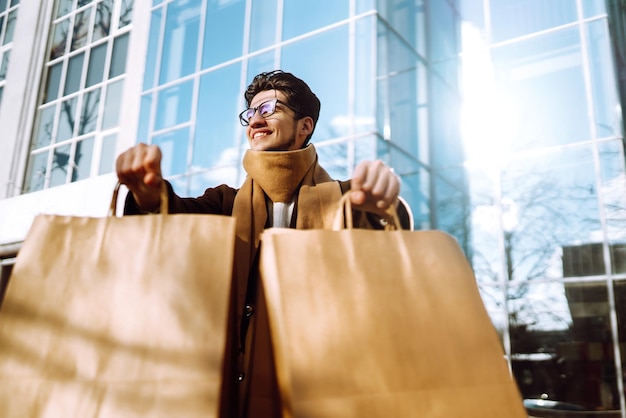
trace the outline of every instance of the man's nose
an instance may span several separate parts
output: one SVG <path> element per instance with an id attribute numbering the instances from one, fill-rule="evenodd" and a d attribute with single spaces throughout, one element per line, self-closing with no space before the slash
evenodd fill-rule
<path id="1" fill-rule="evenodd" d="M 262 117 L 260 111 L 257 109 L 252 116 L 249 121 L 249 125 L 252 126 L 259 125 L 263 125 L 267 122 L 265 122 L 265 118 Z"/>

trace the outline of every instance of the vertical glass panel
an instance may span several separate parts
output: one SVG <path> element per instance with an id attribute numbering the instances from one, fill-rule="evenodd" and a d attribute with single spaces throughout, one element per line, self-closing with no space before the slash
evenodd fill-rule
<path id="1" fill-rule="evenodd" d="M 68 68 L 65 83 L 64 96 L 75 92 L 79 90 L 80 86 L 83 69 L 83 65 L 84 53 L 81 53 L 70 58 L 68 62 Z"/>
<path id="2" fill-rule="evenodd" d="M 48 68 L 48 75 L 46 81 L 46 93 L 44 99 L 44 103 L 57 99 L 59 95 L 61 74 L 62 74 L 63 62 L 58 63 L 49 67 Z"/>
<path id="3" fill-rule="evenodd" d="M 120 15 L 118 27 L 122 28 L 128 25 L 132 22 L 133 8 L 134 4 L 134 0 L 122 0 L 121 5 L 120 11 Z"/>
<path id="4" fill-rule="evenodd" d="M 26 173 L 24 188 L 24 192 L 31 192 L 41 190 L 44 188 L 47 168 L 48 152 L 46 151 L 40 153 L 31 155 Z"/>
<path id="5" fill-rule="evenodd" d="M 512 348 L 512 366 L 520 391 L 531 416 L 539 415 L 543 411 L 541 398 L 558 403 L 558 407 L 572 411 L 572 415 L 584 416 L 586 411 L 594 415 L 603 410 L 610 417 L 609 411 L 619 410 L 619 396 L 617 390 L 617 375 L 614 362 L 608 294 L 605 282 L 529 283 L 520 287 L 513 287 L 509 295 L 511 344 Z"/>
<path id="6" fill-rule="evenodd" d="M 96 130 L 99 112 L 99 108 L 101 92 L 100 88 L 84 93 L 82 106 L 80 123 L 78 135 L 82 135 Z"/>
<path id="7" fill-rule="evenodd" d="M 119 121 L 119 113 L 124 81 L 119 81 L 108 85 L 102 125 L 102 129 L 109 129 L 117 126 Z"/>
<path id="8" fill-rule="evenodd" d="M 89 30 L 92 7 L 85 10 L 75 15 L 73 29 L 73 35 L 71 43 L 71 51 L 76 50 L 86 45 L 88 41 Z"/>
<path id="9" fill-rule="evenodd" d="M 77 0 L 77 8 L 80 8 L 93 2 L 95 0 Z"/>
<path id="10" fill-rule="evenodd" d="M 528 280 L 549 277 L 558 277 L 563 274 L 555 263 L 563 247 L 578 242 L 586 243 L 596 240 L 601 229 L 592 150 L 590 146 L 579 146 L 533 156 L 511 162 L 502 175 L 502 222 L 509 269 L 508 273 L 509 279 Z"/>
<path id="11" fill-rule="evenodd" d="M 54 34 L 49 55 L 51 60 L 64 55 L 66 47 L 68 37 L 69 27 L 69 18 L 68 18 L 54 25 Z"/>
<path id="12" fill-rule="evenodd" d="M 88 137 L 75 143 L 74 160 L 72 166 L 71 182 L 82 180 L 90 177 L 90 173 L 93 154 L 94 142 L 94 137 Z"/>
<path id="13" fill-rule="evenodd" d="M 9 50 L 5 50 L 4 54 L 2 54 L 2 59 L 0 65 L 0 81 L 6 79 L 6 74 L 8 69 L 9 59 L 11 51 L 10 48 Z"/>
<path id="14" fill-rule="evenodd" d="M 491 16 L 492 36 L 494 42 L 501 41 L 566 24 L 576 21 L 577 17 L 576 1 L 567 0 L 552 0 L 548 2 L 541 0 L 491 0 L 490 5 Z"/>
<path id="15" fill-rule="evenodd" d="M 621 244 L 626 242 L 626 205 L 626 169 L 624 165 L 625 160 L 622 140 L 615 140 L 607 142 L 598 143 L 598 150 L 600 159 L 601 181 L 602 199 L 604 207 L 604 212 L 608 237 L 611 242 Z M 626 269 L 618 272 L 626 274 Z M 614 269 L 613 273 L 617 273 Z"/>
<path id="16" fill-rule="evenodd" d="M 494 49 L 492 55 L 496 72 L 496 87 L 500 93 L 500 102 L 497 107 L 499 113 L 493 115 L 494 121 L 506 122 L 508 132 L 503 132 L 502 144 L 514 150 L 564 144 L 590 139 L 590 123 L 588 117 L 588 106 L 585 89 L 579 33 L 577 28 L 570 28 Z"/>
<path id="17" fill-rule="evenodd" d="M 162 162 L 161 164 L 163 177 L 167 177 L 185 173 L 187 166 L 187 156 L 189 141 L 189 128 L 183 128 L 166 134 L 154 137 L 152 143 L 159 146 L 162 152 Z"/>
<path id="18" fill-rule="evenodd" d="M 114 134 L 106 136 L 102 139 L 102 144 L 100 158 L 99 168 L 98 175 L 102 175 L 110 173 L 114 170 L 116 153 L 117 139 L 117 134 Z"/>
<path id="19" fill-rule="evenodd" d="M 58 18 L 67 14 L 72 11 L 72 6 L 73 0 L 57 0 L 57 8 L 56 12 L 55 17 Z M 5 1 L 6 3 L 6 0 L 2 0 Z"/>
<path id="20" fill-rule="evenodd" d="M 355 82 L 355 104 L 353 125 L 354 133 L 373 132 L 376 130 L 376 68 L 376 64 L 375 49 L 371 47 L 376 43 L 376 19 L 373 15 L 356 21 L 355 74 L 354 73 Z"/>
<path id="21" fill-rule="evenodd" d="M 291 72 L 306 82 L 321 101 L 323 111 L 320 115 L 312 140 L 317 142 L 332 138 L 338 135 L 337 122 L 350 113 L 348 106 L 348 87 L 349 83 L 348 66 L 348 27 L 345 25 L 284 47 L 282 58 L 282 68 L 286 71 Z M 324 56 L 326 61 L 334 64 L 322 67 L 309 65 L 311 56 Z M 333 49 L 327 46 L 333 44 Z"/>
<path id="22" fill-rule="evenodd" d="M 48 145 L 51 143 L 55 117 L 55 106 L 53 105 L 40 109 L 38 115 L 35 133 L 31 147 L 31 150 L 37 149 Z"/>
<path id="23" fill-rule="evenodd" d="M 164 41 L 162 51 L 162 56 L 160 66 L 160 75 L 159 84 L 163 84 L 193 73 L 195 71 L 198 49 L 201 8 L 201 0 L 177 0 L 168 4 Z"/>
<path id="24" fill-rule="evenodd" d="M 128 42 L 129 37 L 128 33 L 123 35 L 116 38 L 113 43 L 113 48 L 111 60 L 111 65 L 109 73 L 109 79 L 125 73 L 125 68 L 127 56 Z"/>
<path id="25" fill-rule="evenodd" d="M 406 1 L 402 0 L 388 0 L 380 9 L 385 19 L 397 34 L 416 51 L 425 56 L 425 17 L 426 7 L 423 0 Z M 429 27 L 431 38 L 436 39 L 434 43 L 438 46 L 431 49 L 431 53 L 451 56 L 447 51 L 455 46 L 456 37 L 450 35 L 456 33 L 456 18 L 452 16 L 453 12 L 449 2 L 445 2 L 429 1 L 431 23 Z"/>
<path id="26" fill-rule="evenodd" d="M 105 0 L 97 4 L 96 11 L 96 15 L 95 15 L 92 39 L 92 42 L 95 42 L 109 35 L 111 27 L 111 21 L 113 10 L 113 0 Z"/>
<path id="27" fill-rule="evenodd" d="M 146 59 L 146 63 L 143 86 L 143 90 L 149 89 L 155 86 L 155 80 L 157 76 L 156 74 L 159 68 L 156 63 L 160 42 L 160 35 L 162 19 L 162 8 L 157 9 L 152 11 L 150 23 L 149 38 Z"/>
<path id="28" fill-rule="evenodd" d="M 2 102 L 3 90 L 4 86 L 0 86 L 0 105 Z"/>
<path id="29" fill-rule="evenodd" d="M 429 4 L 433 9 L 431 12 L 431 22 L 429 22 L 429 46 L 430 60 L 433 70 L 437 72 L 444 80 L 452 86 L 457 86 L 459 62 L 460 43 L 458 39 L 460 30 L 457 15 L 457 11 L 452 9 L 449 2 L 430 2 Z M 406 36 L 413 36 L 416 40 L 412 43 L 423 57 L 426 54 L 423 28 L 424 24 L 423 8 L 416 7 L 416 16 L 422 25 L 411 31 L 411 22 L 402 22 L 410 29 L 405 29 Z M 407 18 L 400 12 L 401 20 Z"/>
<path id="30" fill-rule="evenodd" d="M 11 7 L 12 7 L 19 4 L 20 2 L 20 0 L 12 0 L 11 3 Z"/>
<path id="31" fill-rule="evenodd" d="M 376 8 L 376 1 L 374 0 L 362 0 L 357 2 L 356 3 L 356 14 L 364 13 L 368 11 L 373 10 Z"/>
<path id="32" fill-rule="evenodd" d="M 104 70 L 108 43 L 104 43 L 92 48 L 90 52 L 88 72 L 87 71 L 86 87 L 92 86 L 103 81 Z"/>
<path id="33" fill-rule="evenodd" d="M 202 68 L 206 68 L 217 64 L 241 56 L 243 45 L 243 28 L 245 13 L 245 1 L 241 0 L 233 0 L 226 2 L 219 0 L 209 0 L 207 9 L 203 48 L 202 63 Z"/>
<path id="34" fill-rule="evenodd" d="M 240 103 L 239 94 L 239 88 L 241 69 L 241 64 L 236 64 L 203 75 L 200 80 L 200 87 L 198 108 L 197 112 L 192 165 L 194 169 L 225 165 L 235 163 L 234 159 L 238 158 L 237 147 L 237 138 L 240 128 L 237 118 Z M 214 105 L 219 101 L 219 106 Z"/>
<path id="35" fill-rule="evenodd" d="M 251 57 L 248 61 L 248 70 L 246 79 L 249 84 L 254 77 L 258 74 L 276 69 L 275 62 L 275 51 L 274 50 L 258 55 Z"/>
<path id="36" fill-rule="evenodd" d="M 311 31 L 348 18 L 349 14 L 349 0 L 284 0 L 283 21 L 283 39 L 285 40 Z M 323 56 L 321 55 L 311 55 L 314 56 Z"/>
<path id="37" fill-rule="evenodd" d="M 13 41 L 13 36 L 17 19 L 17 9 L 12 11 L 11 11 L 8 18 L 5 36 L 3 42 L 5 45 Z"/>
<path id="38" fill-rule="evenodd" d="M 7 0 L 0 0 L 0 12 L 2 12 L 6 10 L 8 2 Z"/>
<path id="39" fill-rule="evenodd" d="M 277 8 L 277 0 L 262 0 L 251 3 L 251 18 L 250 29 L 249 50 L 252 52 L 270 46 L 276 42 Z"/>
<path id="40" fill-rule="evenodd" d="M 348 156 L 353 146 L 352 140 L 345 140 L 344 141 L 327 144 L 318 145 L 317 148 L 320 164 L 322 165 L 332 178 L 343 180 L 350 178 L 351 172 L 348 160 Z"/>
<path id="41" fill-rule="evenodd" d="M 57 131 L 56 142 L 60 142 L 68 139 L 72 137 L 73 135 L 76 118 L 77 104 L 76 106 L 77 101 L 76 97 L 71 98 L 60 103 L 60 112 Z"/>
<path id="42" fill-rule="evenodd" d="M 193 79 L 172 87 L 161 90 L 158 95 L 155 125 L 155 130 L 159 130 L 189 121 L 191 116 L 191 111 L 193 87 Z"/>
<path id="43" fill-rule="evenodd" d="M 596 137 L 602 137 L 620 135 L 622 131 L 620 114 L 618 110 L 620 106 L 614 70 L 613 55 L 611 49 L 611 44 L 606 19 L 589 22 L 587 33 L 589 45 L 589 56 L 590 64 L 589 68 L 591 77 L 596 124 Z"/>
<path id="44" fill-rule="evenodd" d="M 590 0 L 582 0 L 583 9 L 584 17 L 591 17 L 606 13 L 606 5 L 604 1 Z"/>
<path id="45" fill-rule="evenodd" d="M 54 148 L 53 153 L 53 159 L 50 176 L 50 182 L 48 187 L 53 187 L 65 184 L 67 183 L 67 178 L 70 167 L 70 161 L 71 145 L 68 144 Z"/>
<path id="46" fill-rule="evenodd" d="M 148 133 L 151 128 L 150 123 L 150 119 L 152 112 L 152 94 L 149 93 L 142 96 L 141 99 L 141 104 L 138 125 L 137 142 L 142 142 L 146 143 L 148 140 Z"/>

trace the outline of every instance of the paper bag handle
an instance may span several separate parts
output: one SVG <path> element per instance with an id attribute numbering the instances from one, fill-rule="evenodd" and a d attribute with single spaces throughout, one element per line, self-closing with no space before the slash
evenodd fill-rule
<path id="1" fill-rule="evenodd" d="M 168 203 L 169 197 L 168 190 L 165 181 L 162 181 L 161 192 L 160 210 L 159 213 L 166 215 L 168 214 L 169 202 Z M 115 216 L 116 212 L 119 191 L 121 184 L 118 180 L 113 192 L 111 201 L 107 216 L 110 217 Z"/>
<path id="2" fill-rule="evenodd" d="M 337 211 L 336 211 L 332 225 L 332 230 L 337 231 L 344 229 L 353 229 L 353 218 L 352 205 L 350 197 L 351 191 L 347 191 L 339 201 Z M 385 218 L 381 219 L 385 221 L 384 230 L 397 230 L 402 229 L 400 221 L 397 212 L 396 206 L 392 203 L 385 211 L 389 219 Z"/>

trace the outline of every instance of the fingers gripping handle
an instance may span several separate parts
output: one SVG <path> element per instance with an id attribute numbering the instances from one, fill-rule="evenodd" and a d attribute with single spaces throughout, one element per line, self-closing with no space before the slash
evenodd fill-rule
<path id="1" fill-rule="evenodd" d="M 336 231 L 344 229 L 353 229 L 353 218 L 352 205 L 350 197 L 351 192 L 347 191 L 342 197 L 338 204 L 338 207 L 333 220 L 332 226 L 332 230 Z M 397 230 L 402 229 L 397 212 L 396 206 L 392 204 L 386 210 L 386 214 L 388 215 L 385 220 L 389 219 L 392 222 L 388 222 L 385 226 L 385 230 Z"/>
<path id="2" fill-rule="evenodd" d="M 161 181 L 161 191 L 160 214 L 167 215 L 169 206 L 169 197 L 167 186 L 165 181 Z M 107 216 L 110 217 L 115 216 L 116 212 L 118 198 L 119 194 L 119 190 L 122 184 L 118 181 L 115 187 L 112 195 L 112 199 L 110 205 Z"/>

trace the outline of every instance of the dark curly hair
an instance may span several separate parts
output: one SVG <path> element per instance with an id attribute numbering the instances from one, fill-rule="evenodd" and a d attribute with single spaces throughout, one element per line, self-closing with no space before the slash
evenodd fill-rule
<path id="1" fill-rule="evenodd" d="M 292 74 L 281 70 L 276 70 L 269 72 L 264 72 L 255 76 L 251 83 L 246 90 L 244 95 L 248 108 L 252 100 L 258 93 L 268 90 L 277 90 L 282 92 L 286 97 L 288 104 L 293 107 L 296 113 L 296 118 L 300 118 L 308 116 L 313 119 L 313 130 L 309 136 L 305 139 L 304 146 L 306 146 L 311 138 L 319 117 L 321 104 L 319 100 L 306 83 Z"/>

